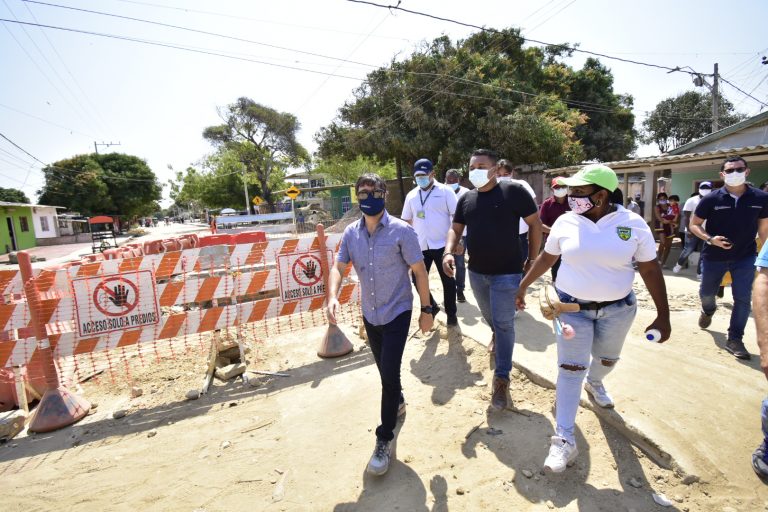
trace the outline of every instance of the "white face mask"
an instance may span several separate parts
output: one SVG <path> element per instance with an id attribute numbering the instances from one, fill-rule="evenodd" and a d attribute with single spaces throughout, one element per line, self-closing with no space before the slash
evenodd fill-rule
<path id="1" fill-rule="evenodd" d="M 698 191 L 699 195 L 703 197 L 707 195 L 711 192 L 711 189 L 700 188 Z"/>
<path id="2" fill-rule="evenodd" d="M 474 169 L 469 171 L 469 179 L 472 184 L 477 188 L 481 188 L 487 184 L 490 180 L 488 176 L 488 169 Z"/>
<path id="3" fill-rule="evenodd" d="M 725 174 L 724 180 L 727 185 L 735 187 L 744 184 L 746 180 L 746 172 L 734 172 L 729 174 Z"/>
<path id="4" fill-rule="evenodd" d="M 558 188 L 553 190 L 553 193 L 555 197 L 560 198 L 564 197 L 568 194 L 568 189 L 566 188 Z"/>
<path id="5" fill-rule="evenodd" d="M 496 178 L 499 183 L 506 182 L 511 182 L 512 178 L 509 176 L 497 176 L 497 178 Z"/>

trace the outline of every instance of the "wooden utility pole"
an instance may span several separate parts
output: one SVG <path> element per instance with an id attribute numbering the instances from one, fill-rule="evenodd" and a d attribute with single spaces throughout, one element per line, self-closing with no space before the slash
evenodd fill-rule
<path id="1" fill-rule="evenodd" d="M 719 98 L 718 100 L 719 92 L 719 84 L 718 63 L 715 63 L 714 66 L 713 84 L 712 91 L 712 133 L 718 131 L 719 127 L 718 121 L 719 113 Z"/>

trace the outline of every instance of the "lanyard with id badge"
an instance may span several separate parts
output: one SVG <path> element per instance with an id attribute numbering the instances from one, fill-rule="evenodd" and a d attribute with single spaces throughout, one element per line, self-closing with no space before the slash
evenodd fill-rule
<path id="1" fill-rule="evenodd" d="M 424 206 L 425 204 L 435 187 L 434 188 L 434 184 L 430 189 L 426 196 L 427 197 L 422 198 L 422 192 L 421 188 L 418 192 L 419 192 L 419 197 L 422 208 L 421 210 L 417 212 L 416 216 L 420 219 L 425 219 L 425 213 Z"/>

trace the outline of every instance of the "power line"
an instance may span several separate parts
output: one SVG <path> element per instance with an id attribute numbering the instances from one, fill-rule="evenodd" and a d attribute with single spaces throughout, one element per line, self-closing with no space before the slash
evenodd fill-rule
<path id="1" fill-rule="evenodd" d="M 86 94 L 79 82 L 68 66 L 56 47 L 48 37 L 46 32 L 40 28 L 38 29 L 45 39 L 51 49 L 58 59 L 64 69 L 71 79 L 74 84 L 93 112 L 96 114 L 97 120 L 102 127 L 107 126 L 107 123 L 91 100 L 88 94 Z M 30 7 L 25 2 L 24 6 L 34 21 L 38 23 L 38 20 Z"/>
<path id="2" fill-rule="evenodd" d="M 155 3 L 132 0 L 114 0 L 119 2 L 137 5 L 147 6 L 162 9 L 180 11 L 184 13 L 192 13 L 233 19 L 239 21 L 250 21 L 258 23 L 263 23 L 271 25 L 279 25 L 325 32 L 330 32 L 357 36 L 366 35 L 363 33 L 353 32 L 333 29 L 325 27 L 288 23 L 243 16 L 239 14 L 235 15 L 218 12 L 165 5 Z M 402 37 L 381 35 L 375 35 L 371 37 L 409 42 L 413 41 Z"/>
<path id="3" fill-rule="evenodd" d="M 143 23 L 195 33 L 199 34 L 268 47 L 285 51 L 294 52 L 321 58 L 335 60 L 365 66 L 376 67 L 371 65 L 350 60 L 327 56 L 322 54 L 280 46 L 268 43 L 213 32 L 145 19 L 115 14 L 102 11 L 98 11 L 55 4 L 33 0 L 22 0 L 23 2 L 63 9 L 110 17 Z"/>
<path id="4" fill-rule="evenodd" d="M 259 64 L 286 69 L 311 73 L 333 77 L 349 79 L 357 81 L 366 81 L 364 79 L 336 73 L 332 73 L 299 67 L 273 63 L 225 54 L 210 50 L 185 47 L 174 44 L 103 33 L 71 28 L 22 21 L 10 20 L 0 18 L 0 21 L 36 26 L 69 32 L 108 38 L 173 49 Z M 537 94 L 503 87 L 445 74 L 407 71 L 383 70 L 388 73 L 396 73 L 442 77 L 494 88 L 532 97 L 548 97 L 544 94 Z M 577 106 L 579 110 L 586 112 L 596 112 L 620 114 L 625 113 L 608 106 L 563 98 L 562 100 Z M 355 62 L 333 57 L 323 56 L 327 58 L 349 62 Z M 692 72 L 676 69 L 678 71 L 694 74 Z M 490 100 L 495 98 L 483 97 Z M 501 100 L 509 102 L 513 100 Z"/>
<path id="5" fill-rule="evenodd" d="M 728 80 L 724 78 L 721 75 L 720 79 L 732 87 L 746 96 L 758 102 L 760 105 L 764 106 L 768 106 L 766 103 L 760 100 L 748 93 L 743 90 Z"/>
<path id="6" fill-rule="evenodd" d="M 532 32 L 537 28 L 538 28 L 543 25 L 551 19 L 558 15 L 561 12 L 572 5 L 572 4 L 576 2 L 576 0 L 572 0 L 566 5 L 565 5 L 541 22 L 530 29 L 526 29 L 527 32 Z"/>
<path id="7" fill-rule="evenodd" d="M 5 140 L 17 149 L 25 154 L 40 164 L 41 164 L 47 168 L 63 171 L 77 173 L 77 171 L 60 167 L 44 162 L 20 146 L 1 132 L 0 133 L 0 138 Z M 114 179 L 128 181 L 145 182 L 156 182 L 156 179 L 149 180 L 149 179 L 132 178 L 119 176 L 109 176 L 105 175 L 100 178 L 107 179 Z"/>
<path id="8" fill-rule="evenodd" d="M 548 46 L 556 47 L 575 52 L 587 54 L 627 63 L 645 66 L 669 71 L 682 72 L 695 75 L 700 73 L 686 71 L 676 67 L 674 68 L 656 64 L 617 57 L 597 52 L 586 50 L 560 43 L 561 44 L 550 43 L 522 36 L 519 36 L 523 41 Z M 502 32 L 496 29 L 476 25 L 452 19 L 404 8 L 397 5 L 386 5 L 364 0 L 347 0 L 348 2 L 369 5 L 390 10 L 397 10 L 412 14 L 429 18 L 483 31 L 500 34 Z"/>
<path id="9" fill-rule="evenodd" d="M 53 122 L 26 112 L 22 111 L 10 106 L 0 103 L 0 107 L 4 108 L 31 118 L 51 125 L 68 131 L 71 133 L 75 133 L 91 138 L 91 139 L 96 138 L 94 135 L 88 134 Z"/>
<path id="10" fill-rule="evenodd" d="M 26 26 L 20 25 L 20 27 L 39 55 L 48 67 L 53 73 L 58 83 L 64 87 L 80 110 L 75 109 L 73 104 L 64 95 L 54 82 L 48 76 L 21 44 L 13 35 L 14 39 L 48 82 L 85 124 L 86 120 L 81 114 L 83 114 L 98 125 L 99 123 L 84 106 L 78 97 L 72 90 L 68 84 L 62 77 L 32 36 L 27 30 Z M 9 5 L 6 0 L 2 0 L 6 8 L 15 20 L 19 19 Z"/>
<path id="11" fill-rule="evenodd" d="M 310 69 L 267 62 L 210 51 L 191 48 L 177 45 L 110 34 L 57 26 L 21 21 L 12 20 L 0 18 L 0 22 L 4 22 L 34 26 L 69 32 L 89 35 L 162 47 L 195 53 L 226 58 L 236 60 L 255 63 L 280 68 L 306 72 L 323 75 L 360 81 L 360 78 L 314 70 Z"/>

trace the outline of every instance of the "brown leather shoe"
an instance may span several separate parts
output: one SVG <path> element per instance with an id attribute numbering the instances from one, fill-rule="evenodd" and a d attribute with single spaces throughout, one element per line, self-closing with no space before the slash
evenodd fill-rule
<path id="1" fill-rule="evenodd" d="M 502 377 L 494 376 L 493 383 L 493 392 L 491 400 L 491 406 L 497 410 L 503 410 L 510 406 L 511 402 L 511 398 L 509 390 L 510 380 Z"/>

